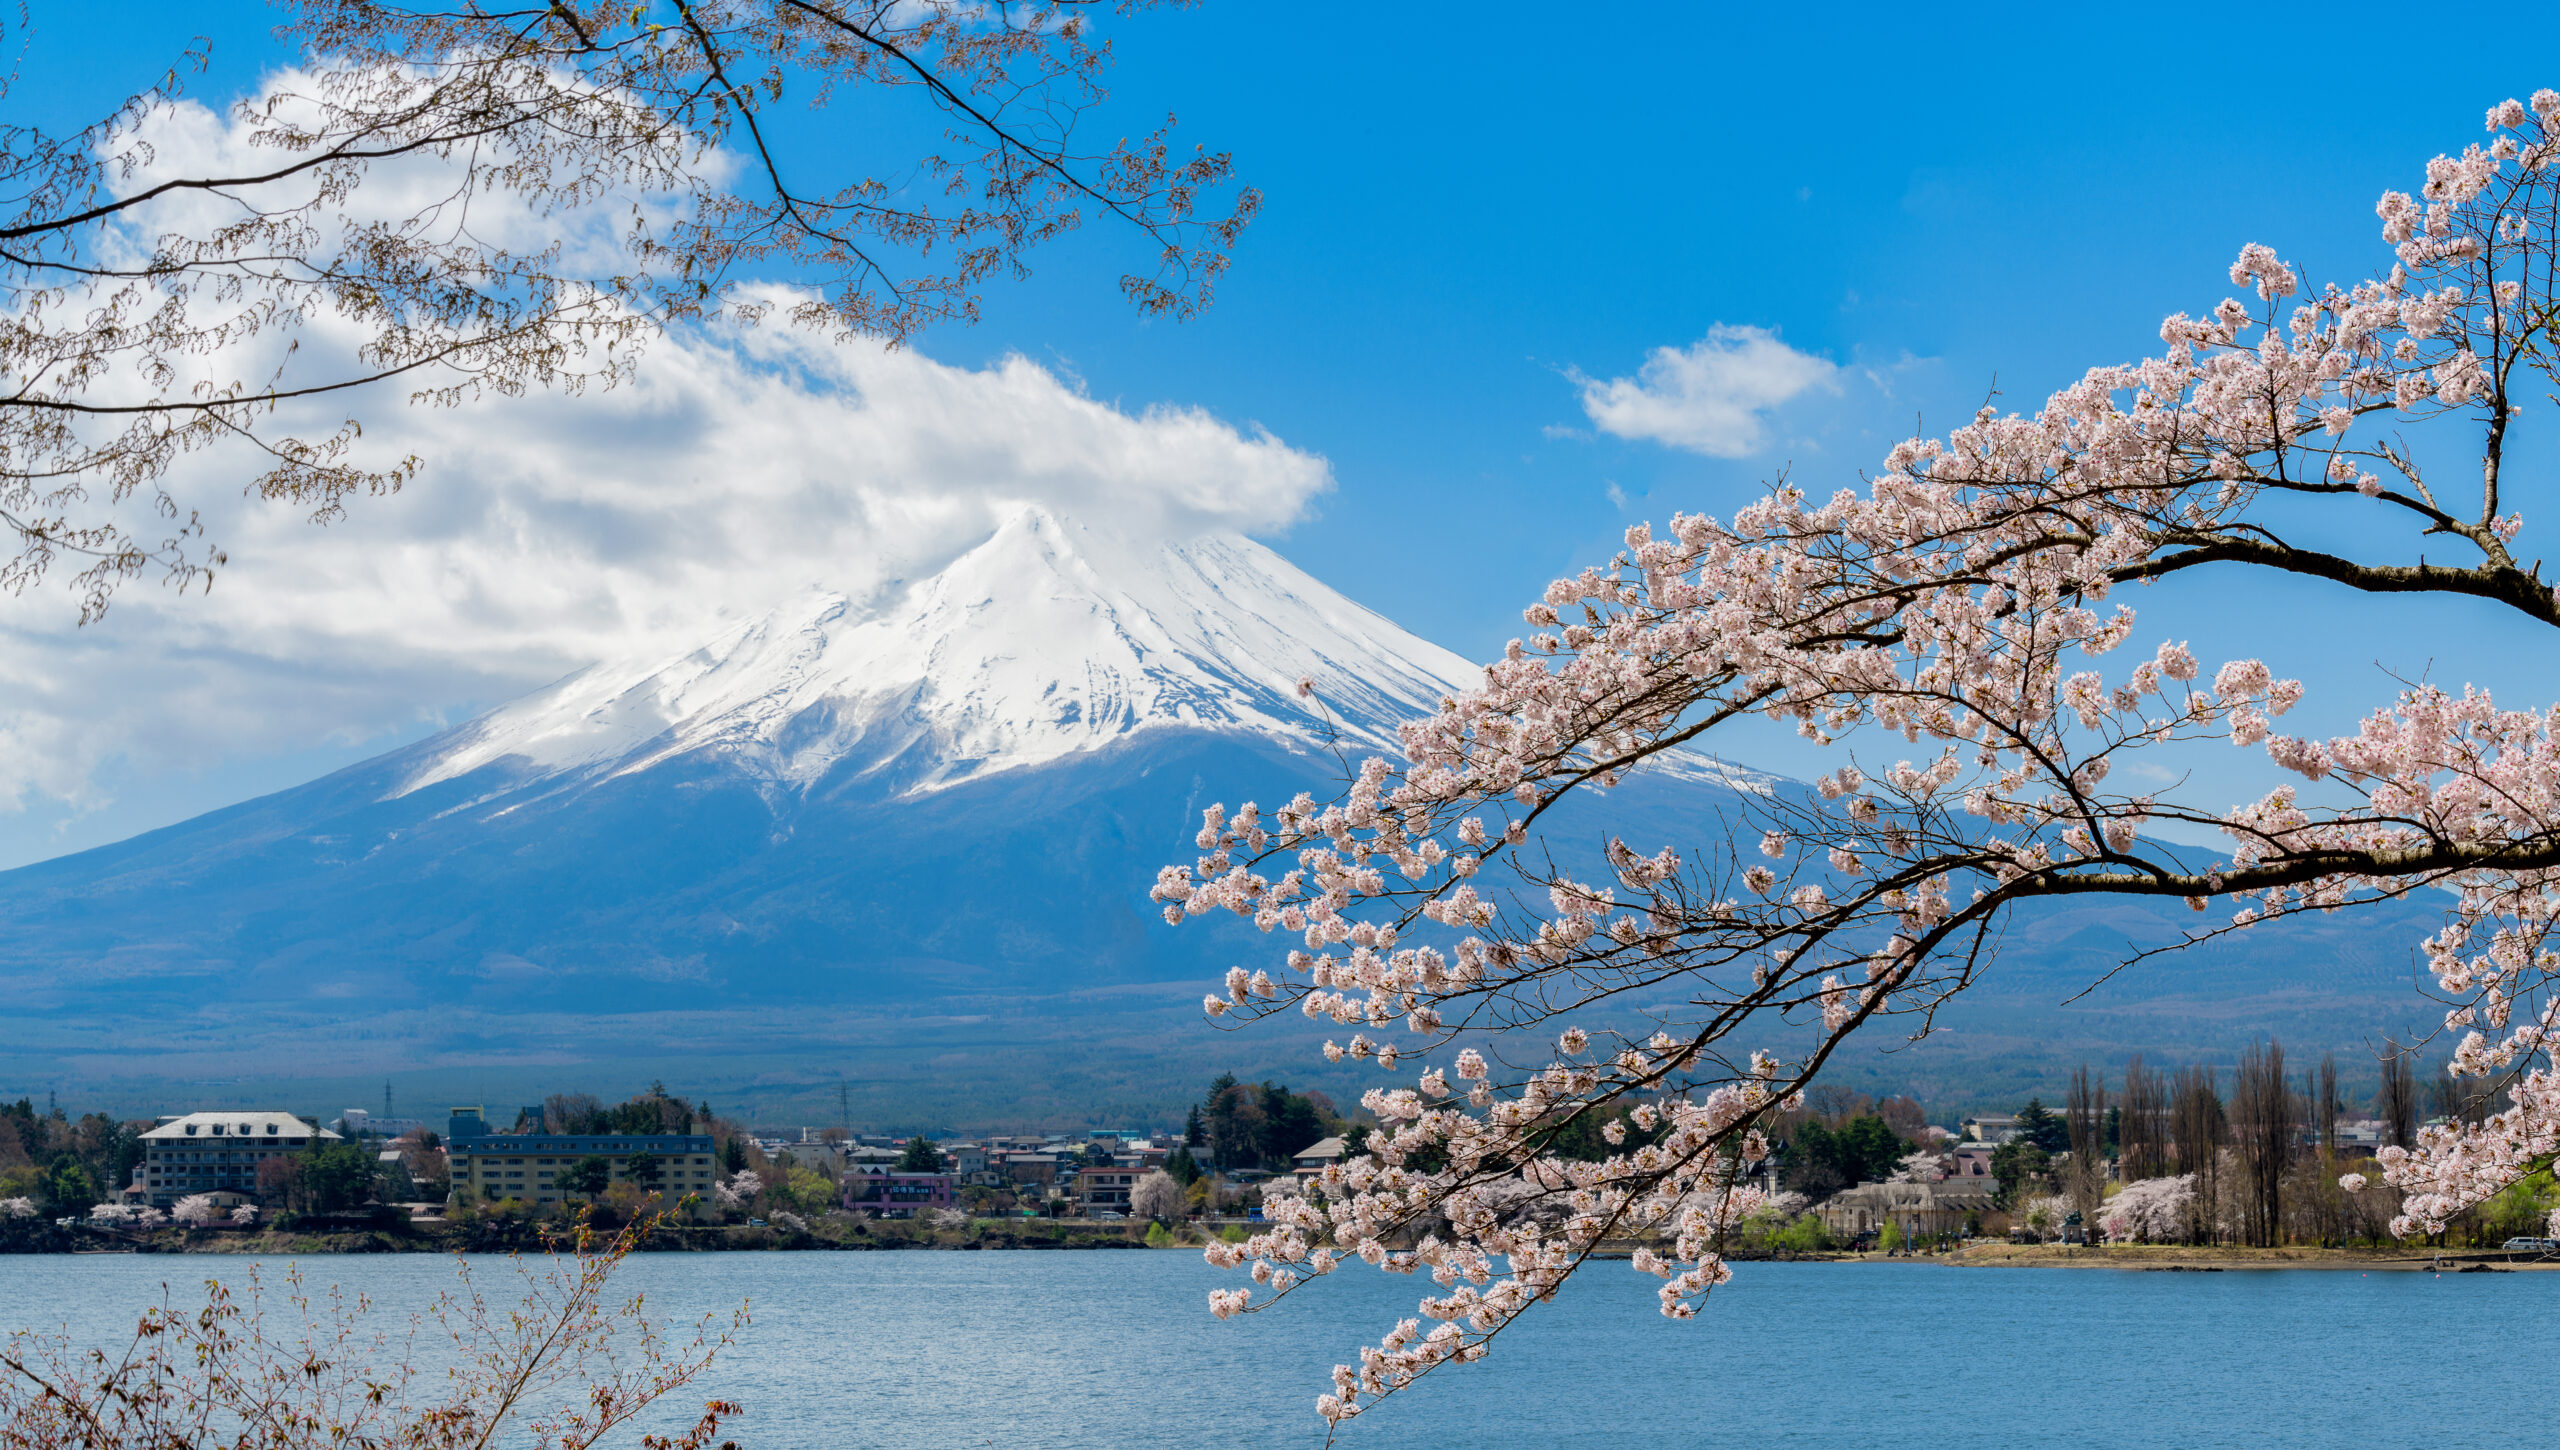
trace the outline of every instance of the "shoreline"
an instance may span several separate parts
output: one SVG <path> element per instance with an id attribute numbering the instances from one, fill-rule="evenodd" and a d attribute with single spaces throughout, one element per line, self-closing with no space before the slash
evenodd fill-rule
<path id="1" fill-rule="evenodd" d="M 2544 1271 L 2560 1269 L 2560 1257 L 2531 1257 L 2493 1249 L 2331 1248 L 2308 1246 L 2257 1248 L 2234 1246 L 2120 1245 L 2091 1248 L 2059 1245 L 1976 1244 L 1947 1254 L 1890 1258 L 1876 1253 L 1835 1256 L 1838 1262 L 1919 1263 L 1954 1268 L 2025 1268 L 2173 1272 L 2269 1271 L 2287 1270 L 2443 1273 L 2467 1272 Z"/>
<path id="2" fill-rule="evenodd" d="M 448 1225 L 438 1219 L 363 1228 L 285 1229 L 158 1229 L 147 1232 L 53 1228 L 0 1243 L 0 1255 L 96 1256 L 169 1255 L 256 1256 L 495 1253 L 540 1252 L 559 1246 L 562 1234 L 527 1224 Z M 870 1224 L 841 1237 L 744 1226 L 686 1227 L 661 1230 L 636 1246 L 637 1253 L 746 1253 L 788 1251 L 933 1251 L 1142 1250 L 1152 1247 L 1120 1224 L 1088 1225 L 1073 1222 L 981 1220 L 965 1228 L 932 1228 L 896 1222 Z M 1200 1248 L 1205 1240 L 1191 1240 L 1167 1247 Z"/>
<path id="3" fill-rule="evenodd" d="M 2120 1272 L 2336 1271 L 2440 1273 L 2560 1270 L 2560 1255 L 2532 1257 L 2496 1249 L 2452 1249 L 2114 1245 L 2097 1247 L 1978 1242 L 1948 1252 L 1888 1255 L 1880 1252 L 1734 1253 L 1729 1263 L 1822 1263 L 1926 1266 L 1938 1268 L 2108 1270 Z M 432 1219 L 380 1226 L 289 1229 L 160 1229 L 147 1232 L 53 1229 L 0 1242 L 0 1255 L 98 1256 L 157 1255 L 265 1256 L 540 1252 L 557 1245 L 558 1235 L 534 1224 L 487 1222 L 457 1225 Z M 905 1221 L 871 1222 L 841 1236 L 735 1225 L 665 1229 L 637 1246 L 640 1253 L 1080 1251 L 1170 1249 L 1198 1252 L 1211 1238 L 1199 1225 L 1186 1225 L 1173 1243 L 1150 1244 L 1122 1223 L 990 1219 L 959 1227 L 936 1227 Z M 1593 1258 L 1624 1261 L 1637 1245 L 1621 1241 L 1605 1245 Z"/>

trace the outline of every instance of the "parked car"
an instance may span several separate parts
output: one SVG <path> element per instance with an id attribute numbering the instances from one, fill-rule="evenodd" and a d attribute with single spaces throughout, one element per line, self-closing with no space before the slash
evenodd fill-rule
<path id="1" fill-rule="evenodd" d="M 2547 1253 L 2560 1252 L 2560 1241 L 2552 1238 L 2519 1236 L 2508 1239 L 2502 1247 L 2507 1252 L 2524 1252 Z"/>

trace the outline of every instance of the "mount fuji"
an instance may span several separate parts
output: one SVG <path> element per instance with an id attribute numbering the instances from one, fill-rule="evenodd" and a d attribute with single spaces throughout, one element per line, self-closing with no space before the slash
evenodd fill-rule
<path id="1" fill-rule="evenodd" d="M 818 589 L 677 658 L 591 668 L 419 747 L 394 793 L 403 796 L 498 767 L 513 791 L 541 782 L 576 791 L 690 760 L 712 761 L 757 784 L 779 811 L 788 797 L 862 790 L 909 799 L 1170 730 L 1234 732 L 1309 751 L 1332 737 L 1370 750 L 1395 748 L 1395 723 L 1428 710 L 1479 673 L 1466 662 L 1341 597 L 1264 546 L 1237 534 L 1134 547 L 1037 508 L 1024 508 L 944 570 L 869 607 Z M 1319 712 L 1301 696 L 1304 681 L 1327 703 Z"/>
<path id="2" fill-rule="evenodd" d="M 1395 727 L 1480 677 L 1476 668 L 1348 599 L 1239 534 L 1138 544 L 1038 509 L 1021 509 L 942 571 L 858 598 L 812 589 L 679 655 L 596 665 L 444 733 L 304 785 L 96 850 L 0 874 L 0 1090 L 59 1085 L 140 1110 L 185 1083 L 190 1099 L 373 1091 L 385 1077 L 486 1098 L 663 1077 L 762 1111 L 912 1124 L 1154 1117 L 1218 1069 L 1312 1077 L 1301 1034 L 1208 1032 L 1196 1012 L 1201 983 L 1274 948 L 1240 923 L 1162 929 L 1145 894 L 1157 865 L 1181 857 L 1203 804 L 1327 792 L 1361 756 L 1395 750 Z M 2079 1009 L 2080 1040 L 2161 1048 L 2294 1026 L 2316 1001 L 2330 1038 L 2372 1019 L 2375 989 L 2405 990 L 2365 917 L 2244 935 Z M 1968 1041 L 1925 1060 L 1946 1081 L 2039 1080 L 2073 1036 L 2056 1030 L 2052 1004 L 2175 925 L 2135 903 L 2022 922 Z M 1670 761 L 1613 797 L 1628 832 L 1692 845 L 1726 834 L 1736 805 L 1787 782 L 1695 755 Z M 2305 962 L 2346 967 L 2324 996 L 2305 994 Z M 1891 1068 L 1910 1087 L 1916 1056 Z"/>
<path id="3" fill-rule="evenodd" d="M 0 1081 L 149 1084 L 450 1077 L 533 1090 L 606 1062 L 736 1086 L 822 1080 L 833 1093 L 899 1100 L 917 1082 L 983 1082 L 990 1101 L 1110 1100 L 1153 1083 L 1175 1022 L 1196 1026 L 1199 983 L 1269 943 L 1226 924 L 1166 932 L 1145 895 L 1157 865 L 1180 856 L 1203 804 L 1328 790 L 1360 756 L 1396 749 L 1395 729 L 1480 673 L 1237 534 L 1137 544 L 1037 508 L 1022 508 L 940 572 L 859 598 L 813 588 L 678 655 L 596 665 L 439 735 L 295 788 L 100 849 L 0 875 L 0 988 L 15 1011 L 0 1051 Z M 1694 756 L 1671 767 L 1679 792 L 1727 795 L 1765 779 Z M 1204 1064 L 1228 1044 L 1213 1034 L 1181 1037 Z"/>

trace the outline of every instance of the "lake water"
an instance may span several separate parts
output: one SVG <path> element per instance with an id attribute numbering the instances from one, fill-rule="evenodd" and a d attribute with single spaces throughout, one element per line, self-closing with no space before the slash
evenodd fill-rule
<path id="1" fill-rule="evenodd" d="M 1354 1450 L 1456 1450 L 1477 1446 L 1831 1446 L 2384 1447 L 2538 1443 L 2547 1428 L 2549 1352 L 2541 1332 L 2560 1303 L 2560 1274 L 1962 1270 L 1919 1264 L 1744 1264 L 1695 1322 L 1662 1320 L 1647 1280 L 1612 1262 L 1507 1332 L 1485 1363 L 1449 1369 L 1346 1426 L 1339 1443 Z M 704 1388 L 746 1405 L 733 1431 L 749 1450 L 837 1450 L 991 1445 L 1006 1450 L 1122 1450 L 1126 1447 L 1318 1447 L 1325 1436 L 1311 1409 L 1332 1365 L 1409 1313 L 1426 1283 L 1350 1268 L 1268 1313 L 1220 1323 L 1204 1312 L 1206 1290 L 1237 1282 L 1186 1252 L 918 1252 L 643 1255 L 621 1273 L 662 1314 L 700 1314 L 752 1300 L 754 1323 Z M 206 1276 L 235 1277 L 252 1261 L 216 1257 L 0 1256 L 0 1329 L 53 1324 L 100 1343 L 121 1335 L 166 1281 L 185 1303 Z M 419 1304 L 453 1282 L 450 1260 L 417 1255 L 307 1258 L 310 1279 L 362 1288 L 393 1311 Z"/>

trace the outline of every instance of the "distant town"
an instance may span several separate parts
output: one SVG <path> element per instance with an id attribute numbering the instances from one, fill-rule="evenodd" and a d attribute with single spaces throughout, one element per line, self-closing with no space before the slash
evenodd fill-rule
<path id="1" fill-rule="evenodd" d="M 896 1136 L 824 1126 L 750 1128 L 657 1085 L 619 1105 L 565 1093 L 531 1105 L 450 1105 L 431 1118 L 348 1107 L 329 1120 L 277 1109 L 198 1109 L 135 1122 L 18 1102 L 0 1107 L 0 1244 L 85 1235 L 504 1232 L 581 1222 L 608 1229 L 654 1216 L 677 1228 L 751 1230 L 754 1244 L 852 1242 L 887 1224 L 968 1235 L 989 1224 L 1069 1225 L 1158 1245 L 1244 1231 L 1276 1183 L 1319 1196 L 1339 1187 L 1372 1126 L 1324 1097 L 1227 1077 L 1214 1080 L 1178 1129 L 1099 1126 L 1072 1132 Z M 2227 1096 L 2211 1071 L 2149 1072 L 2136 1058 L 2113 1090 L 2083 1071 L 2057 1111 L 2034 1099 L 2013 1112 L 1932 1125 L 1916 1100 L 1821 1088 L 1778 1124 L 1766 1156 L 1730 1168 L 1727 1181 L 1763 1196 L 1730 1247 L 1741 1255 L 1940 1252 L 1985 1239 L 2047 1244 L 2382 1245 L 2397 1206 L 2388 1190 L 2353 1186 L 2377 1178 L 2376 1155 L 2485 1106 L 2400 1074 L 2384 1078 L 2372 1116 L 2349 1116 L 2330 1066 L 2291 1085 L 2279 1050 L 2246 1058 Z M 2438 1239 L 2446 1245 L 2541 1243 L 2551 1185 L 2538 1179 L 2475 1208 Z M 1586 1117 L 1555 1124 L 1552 1152 L 1594 1160 L 1643 1138 L 1630 1115 L 1602 1124 Z"/>
<path id="2" fill-rule="evenodd" d="M 1313 1175 L 1345 1154 L 1344 1124 L 1323 1097 L 1220 1079 L 1184 1131 L 1096 1130 L 942 1138 L 856 1133 L 839 1126 L 755 1130 L 657 1088 L 613 1107 L 578 1093 L 497 1111 L 480 1104 L 450 1106 L 431 1119 L 351 1107 L 328 1119 L 276 1109 L 200 1109 L 140 1122 L 38 1109 L 30 1099 L 0 1107 L 0 1232 L 30 1221 L 108 1231 L 500 1222 L 586 1221 L 604 1228 L 663 1213 L 684 1224 L 744 1226 L 807 1233 L 823 1222 L 910 1221 L 928 1215 L 1160 1223 L 1251 1212 L 1270 1178 Z"/>

